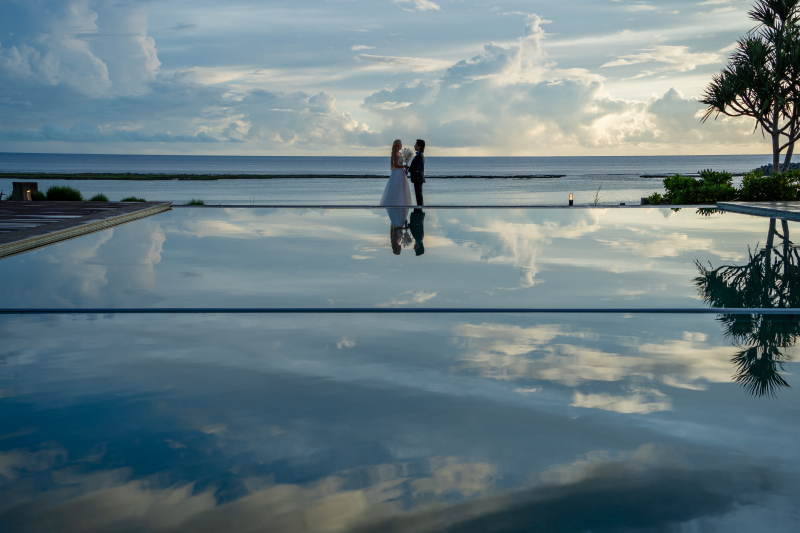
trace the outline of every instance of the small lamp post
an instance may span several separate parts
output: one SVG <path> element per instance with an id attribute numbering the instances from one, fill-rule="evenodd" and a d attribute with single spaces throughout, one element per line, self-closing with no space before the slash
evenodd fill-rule
<path id="1" fill-rule="evenodd" d="M 570 193 L 569 196 L 569 206 L 573 206 L 573 193 Z"/>

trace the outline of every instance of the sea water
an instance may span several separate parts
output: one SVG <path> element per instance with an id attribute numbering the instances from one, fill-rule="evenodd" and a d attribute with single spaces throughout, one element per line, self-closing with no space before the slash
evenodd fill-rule
<path id="1" fill-rule="evenodd" d="M 86 198 L 101 192 L 114 201 L 132 195 L 148 199 L 183 203 L 191 199 L 203 199 L 207 204 L 376 205 L 385 184 L 385 178 L 336 178 L 323 176 L 389 176 L 386 157 L 308 157 L 126 155 L 42 154 L 0 153 L 0 173 L 28 172 L 54 174 L 67 173 L 144 173 L 218 175 L 220 179 L 209 181 L 114 181 L 38 179 L 40 191 L 52 185 L 69 185 L 80 189 Z M 572 192 L 577 205 L 597 202 L 602 205 L 640 203 L 640 198 L 663 190 L 662 179 L 641 177 L 677 173 L 692 174 L 706 168 L 742 173 L 769 162 L 769 155 L 699 156 L 519 157 L 436 157 L 432 155 L 426 158 L 425 202 L 429 205 L 564 205 Z M 295 177 L 268 179 L 224 180 L 224 174 L 303 175 L 317 175 L 321 178 Z M 14 180 L 0 178 L 0 189 L 8 193 Z M 558 178 L 513 179 L 514 176 L 553 176 L 563 176 Z M 465 179 L 436 179 L 457 176 Z"/>

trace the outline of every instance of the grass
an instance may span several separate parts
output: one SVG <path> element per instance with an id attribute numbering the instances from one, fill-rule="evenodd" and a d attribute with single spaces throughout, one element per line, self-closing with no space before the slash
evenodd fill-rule
<path id="1" fill-rule="evenodd" d="M 89 200 L 89 201 L 108 202 L 109 200 L 107 196 L 106 197 L 103 193 L 99 193 L 92 196 Z"/>
<path id="2" fill-rule="evenodd" d="M 121 199 L 121 202 L 145 202 L 147 201 L 143 198 L 135 197 L 136 196 L 132 196 Z"/>
<path id="3" fill-rule="evenodd" d="M 595 206 L 599 206 L 598 205 L 601 199 L 601 195 L 600 192 L 602 187 L 601 183 L 594 196 L 593 200 L 589 202 L 589 205 Z"/>
<path id="4" fill-rule="evenodd" d="M 52 186 L 47 189 L 46 196 L 46 201 L 83 201 L 83 197 L 79 190 L 68 186 Z"/>
<path id="5" fill-rule="evenodd" d="M 188 202 L 183 205 L 205 205 L 205 202 L 201 199 L 195 199 L 193 198 Z"/>
<path id="6" fill-rule="evenodd" d="M 32 191 L 31 194 L 31 200 L 34 201 L 44 201 L 48 198 L 46 198 L 46 194 L 39 191 Z"/>

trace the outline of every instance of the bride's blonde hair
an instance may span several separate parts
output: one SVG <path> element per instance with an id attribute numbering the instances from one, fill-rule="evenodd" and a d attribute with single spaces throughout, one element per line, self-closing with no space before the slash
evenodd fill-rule
<path id="1" fill-rule="evenodd" d="M 399 148 L 402 143 L 400 139 L 396 139 L 393 143 L 391 153 L 390 169 L 394 169 L 397 156 L 399 152 L 400 148 Z"/>

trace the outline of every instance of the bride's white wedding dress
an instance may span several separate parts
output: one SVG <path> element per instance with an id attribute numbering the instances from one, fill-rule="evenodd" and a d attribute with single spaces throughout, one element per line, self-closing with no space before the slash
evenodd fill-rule
<path id="1" fill-rule="evenodd" d="M 380 201 L 380 206 L 410 206 L 414 205 L 414 200 L 412 197 L 405 169 L 401 168 L 393 168 L 389 179 L 387 183 Z M 395 228 L 403 227 L 406 222 L 406 218 L 408 214 L 408 209 L 396 209 L 386 209 L 392 225 Z M 402 156 L 398 156 L 395 165 L 399 166 L 403 164 Z"/>
<path id="2" fill-rule="evenodd" d="M 411 206 L 415 205 L 411 192 L 404 168 L 393 168 L 389 179 L 385 188 L 379 204 L 381 206 Z M 398 157 L 396 164 L 398 166 L 403 164 L 402 157 Z"/>

